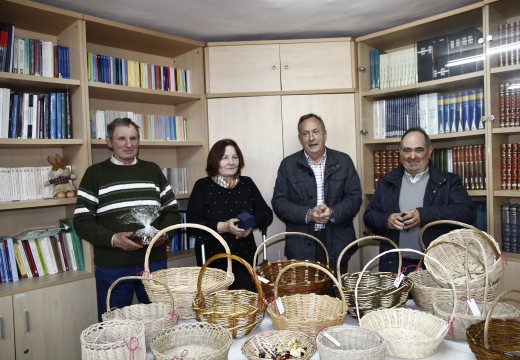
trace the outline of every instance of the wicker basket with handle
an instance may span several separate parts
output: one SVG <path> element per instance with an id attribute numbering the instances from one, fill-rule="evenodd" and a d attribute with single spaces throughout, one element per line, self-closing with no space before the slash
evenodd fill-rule
<path id="1" fill-rule="evenodd" d="M 145 256 L 144 270 L 148 277 L 152 277 L 167 285 L 175 300 L 175 310 L 179 315 L 181 319 L 187 319 L 196 317 L 191 306 L 197 292 L 197 280 L 201 267 L 185 267 L 171 268 L 159 270 L 150 273 L 149 262 L 149 257 L 154 243 L 166 232 L 178 229 L 187 228 L 191 228 L 203 230 L 208 232 L 218 241 L 224 246 L 226 253 L 230 254 L 230 249 L 227 243 L 217 232 L 203 225 L 188 223 L 183 223 L 170 226 L 161 230 L 153 237 L 148 246 Z M 234 282 L 234 276 L 232 270 L 231 260 L 228 260 L 228 264 L 227 271 L 214 268 L 209 268 L 206 272 L 206 277 L 202 292 L 208 293 L 220 290 L 226 289 Z M 143 284 L 149 298 L 152 302 L 160 302 L 169 301 L 169 294 L 164 287 L 153 282 L 144 281 Z"/>
<path id="2" fill-rule="evenodd" d="M 394 249 L 398 248 L 393 241 L 385 237 L 379 236 L 367 236 L 352 242 L 343 249 L 339 255 L 337 263 L 337 277 L 340 284 L 349 308 L 349 313 L 353 316 L 357 316 L 358 312 L 362 316 L 371 311 L 384 308 L 391 308 L 403 306 L 407 301 L 409 292 L 413 286 L 413 282 L 405 275 L 397 288 L 394 283 L 397 274 L 388 272 L 375 272 L 365 271 L 358 287 L 357 302 L 361 308 L 356 308 L 356 301 L 354 291 L 357 281 L 361 274 L 361 272 L 341 274 L 341 259 L 346 252 L 358 244 L 374 241 L 388 242 Z M 398 265 L 397 270 L 400 271 L 402 264 L 402 258 L 400 253 L 398 253 Z"/>
<path id="3" fill-rule="evenodd" d="M 263 321 L 264 311 L 264 305 L 262 289 L 256 276 L 250 264 L 240 257 L 232 254 L 221 253 L 213 256 L 206 261 L 199 273 L 197 281 L 197 293 L 192 305 L 198 321 L 212 323 L 221 325 L 229 331 L 233 338 L 239 338 L 247 334 L 257 327 Z M 204 295 L 202 289 L 202 284 L 209 266 L 213 261 L 224 258 L 231 259 L 239 262 L 244 265 L 250 274 L 257 290 L 257 293 L 247 290 L 221 290 Z"/>
<path id="4" fill-rule="evenodd" d="M 134 320 L 142 322 L 145 327 L 145 336 L 146 346 L 148 347 L 150 341 L 154 335 L 160 331 L 176 325 L 178 320 L 178 315 L 174 311 L 174 299 L 168 287 L 155 279 L 150 279 L 140 276 L 126 276 L 120 278 L 113 282 L 108 291 L 107 296 L 106 305 L 107 311 L 102 316 L 103 321 L 118 319 L 129 320 Z M 153 281 L 165 287 L 170 296 L 170 302 L 161 302 L 146 304 L 134 304 L 120 308 L 110 309 L 110 300 L 112 291 L 118 283 L 126 280 L 132 280 Z"/>
<path id="5" fill-rule="evenodd" d="M 284 275 L 280 280 L 278 291 L 279 296 L 296 294 L 297 293 L 302 294 L 306 293 L 325 294 L 332 281 L 326 274 L 311 266 L 301 266 L 289 269 Z M 298 262 L 302 260 L 278 260 L 280 261 L 269 262 L 262 264 L 255 269 L 257 275 L 267 280 L 267 283 L 263 282 L 261 284 L 266 299 L 272 298 L 274 294 L 274 283 L 280 271 L 286 266 Z M 260 253 L 267 245 L 272 244 L 285 239 L 286 236 L 296 235 L 305 237 L 314 240 L 323 250 L 327 260 L 327 264 L 321 264 L 321 262 L 305 260 L 305 262 L 319 264 L 332 272 L 329 266 L 329 258 L 327 249 L 321 241 L 315 237 L 306 233 L 296 232 L 283 232 L 272 236 L 261 243 L 256 249 L 252 263 L 256 266 L 257 262 L 257 258 Z"/>
<path id="6" fill-rule="evenodd" d="M 270 303 L 267 308 L 268 313 L 276 330 L 290 330 L 301 331 L 314 338 L 322 328 L 330 326 L 343 324 L 347 315 L 347 311 L 348 307 L 345 301 L 344 294 L 340 292 L 341 299 L 327 295 L 307 294 L 298 294 L 282 296 L 278 298 L 278 286 L 283 273 L 294 267 L 301 266 L 308 266 L 315 267 L 329 276 L 335 284 L 338 290 L 340 286 L 333 274 L 320 265 L 311 263 L 301 262 L 288 265 L 281 270 L 276 279 L 274 287 L 274 296 L 276 300 Z M 284 311 L 281 313 L 277 302 L 281 302 L 283 306 Z"/>

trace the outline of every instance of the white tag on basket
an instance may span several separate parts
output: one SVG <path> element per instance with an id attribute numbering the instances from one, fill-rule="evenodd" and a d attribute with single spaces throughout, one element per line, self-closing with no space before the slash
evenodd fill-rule
<path id="1" fill-rule="evenodd" d="M 446 323 L 438 332 L 436 335 L 436 337 L 439 337 L 443 335 L 446 330 L 447 330 L 450 325 L 449 323 Z"/>
<path id="2" fill-rule="evenodd" d="M 404 275 L 402 272 L 398 274 L 397 275 L 394 281 L 394 287 L 398 288 L 400 285 L 404 277 Z"/>
<path id="3" fill-rule="evenodd" d="M 266 284 L 268 284 L 270 281 L 267 279 L 261 276 L 257 275 L 258 280 L 263 283 Z"/>
<path id="4" fill-rule="evenodd" d="M 471 298 L 467 300 L 467 302 L 470 308 L 473 315 L 474 316 L 481 316 L 481 313 L 476 303 L 474 298 Z"/>
<path id="5" fill-rule="evenodd" d="M 341 344 L 333 337 L 325 331 L 322 331 L 323 335 L 327 338 L 335 345 L 338 347 L 341 347 Z"/>
<path id="6" fill-rule="evenodd" d="M 280 314 L 280 315 L 284 313 L 285 311 L 283 304 L 281 300 L 281 298 L 277 298 L 276 301 L 275 301 L 278 308 L 278 310 Z"/>

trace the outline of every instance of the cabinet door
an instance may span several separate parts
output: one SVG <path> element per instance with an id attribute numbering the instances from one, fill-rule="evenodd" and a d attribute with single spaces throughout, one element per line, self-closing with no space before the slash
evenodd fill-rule
<path id="1" fill-rule="evenodd" d="M 264 45 L 248 45 L 226 46 L 216 46 L 208 48 L 207 87 L 209 93 L 253 92 L 268 91 L 280 91 L 279 48 L 279 44 L 268 44 Z"/>
<path id="2" fill-rule="evenodd" d="M 282 91 L 335 89 L 352 88 L 352 80 L 351 43 L 347 41 L 339 42 L 324 42 L 308 43 L 280 44 Z"/>
<path id="3" fill-rule="evenodd" d="M 97 322 L 97 310 L 95 282 L 94 278 L 87 279 L 63 284 L 13 295 L 13 301 L 15 320 L 16 344 L 16 352 L 19 358 L 28 359 L 77 359 L 81 358 L 80 336 L 82 331 L 92 324 Z"/>
<path id="4" fill-rule="evenodd" d="M 15 359 L 15 350 L 14 327 L 13 318 L 12 297 L 10 296 L 0 297 L 0 353 L 2 359 Z"/>

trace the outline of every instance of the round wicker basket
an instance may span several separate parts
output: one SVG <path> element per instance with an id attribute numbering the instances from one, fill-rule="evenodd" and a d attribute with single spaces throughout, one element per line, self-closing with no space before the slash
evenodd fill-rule
<path id="1" fill-rule="evenodd" d="M 306 354 L 298 359 L 305 360 L 310 358 L 316 353 L 316 345 L 313 338 L 301 332 L 288 330 L 270 331 L 262 332 L 254 336 L 243 342 L 241 349 L 242 354 L 249 360 L 261 360 L 266 358 L 259 357 L 261 351 L 269 355 L 269 350 L 272 350 L 278 343 L 286 344 L 293 339 L 297 339 L 300 346 L 306 349 Z"/>
<path id="2" fill-rule="evenodd" d="M 158 232 L 153 238 L 148 246 L 145 256 L 144 271 L 152 277 L 167 285 L 173 295 L 175 302 L 175 310 L 179 315 L 181 319 L 187 319 L 194 318 L 195 314 L 192 308 L 192 303 L 197 292 L 196 283 L 201 267 L 183 267 L 163 269 L 150 273 L 149 262 L 149 258 L 153 245 L 160 236 L 169 231 L 185 228 L 193 228 L 207 231 L 218 241 L 223 245 L 227 254 L 231 253 L 228 245 L 224 239 L 215 231 L 203 225 L 187 223 L 183 223 L 170 226 Z M 227 272 L 216 268 L 207 268 L 204 285 L 202 290 L 205 294 L 226 289 L 233 283 L 234 277 L 232 270 L 231 260 L 229 258 Z M 153 302 L 165 302 L 169 301 L 169 295 L 163 286 L 150 282 L 142 282 L 149 298 Z"/>

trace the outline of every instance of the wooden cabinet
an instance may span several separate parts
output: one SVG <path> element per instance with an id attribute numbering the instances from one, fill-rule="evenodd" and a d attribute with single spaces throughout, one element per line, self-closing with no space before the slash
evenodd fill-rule
<path id="1" fill-rule="evenodd" d="M 353 45 L 349 39 L 321 39 L 315 40 L 290 41 L 279 43 L 262 42 L 250 43 L 210 43 L 206 50 L 209 60 L 206 64 L 207 80 L 206 86 L 208 94 L 240 93 L 286 91 L 314 91 L 353 88 L 352 69 L 352 49 Z"/>
<path id="2" fill-rule="evenodd" d="M 15 342 L 13 310 L 12 301 L 12 296 L 6 296 L 4 297 L 0 297 L 0 354 L 7 359 L 15 359 Z"/>

